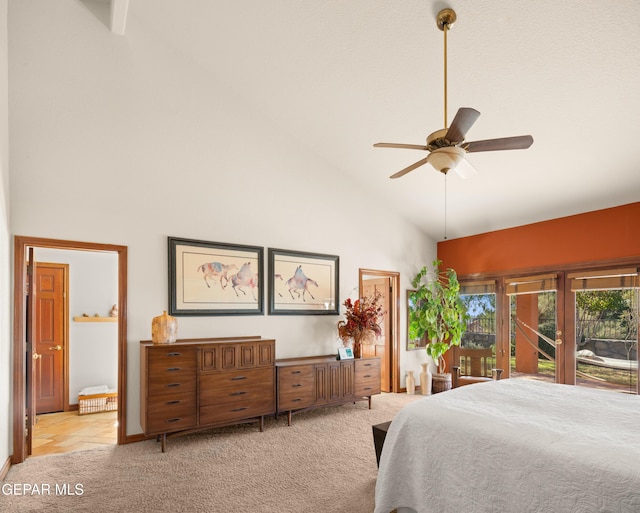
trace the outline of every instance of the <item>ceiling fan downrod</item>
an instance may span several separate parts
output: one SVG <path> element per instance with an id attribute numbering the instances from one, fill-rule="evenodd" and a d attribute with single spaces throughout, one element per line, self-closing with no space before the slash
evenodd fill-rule
<path id="1" fill-rule="evenodd" d="M 444 125 L 445 131 L 448 127 L 447 110 L 448 110 L 447 87 L 447 33 L 450 29 L 457 19 L 457 15 L 453 9 L 447 8 L 439 12 L 436 20 L 438 28 L 443 31 L 444 37 Z"/>

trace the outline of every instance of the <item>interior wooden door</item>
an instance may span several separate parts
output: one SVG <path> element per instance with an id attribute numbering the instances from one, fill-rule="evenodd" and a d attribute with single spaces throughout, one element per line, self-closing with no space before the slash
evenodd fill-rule
<path id="1" fill-rule="evenodd" d="M 68 265 L 64 264 L 51 264 L 39 263 L 35 275 L 36 302 L 35 307 L 35 335 L 34 339 L 36 351 L 39 355 L 34 376 L 35 384 L 36 414 L 64 411 L 64 392 L 65 388 L 64 361 L 64 355 L 66 350 L 65 323 L 66 310 L 65 305 L 66 292 L 65 288 Z"/>
<path id="2" fill-rule="evenodd" d="M 391 309 L 390 279 L 387 277 L 367 279 L 362 281 L 362 296 L 367 297 L 380 293 L 385 312 L 381 323 L 382 335 L 371 345 L 363 345 L 363 356 L 376 356 L 381 358 L 381 391 L 386 392 L 391 392 L 391 375 L 388 356 L 391 351 L 391 345 L 392 336 L 391 331 L 392 323 L 389 322 Z"/>
<path id="3" fill-rule="evenodd" d="M 27 251 L 27 258 L 26 275 L 24 279 L 23 293 L 25 297 L 25 350 L 26 354 L 25 373 L 25 418 L 26 426 L 25 447 L 24 447 L 26 455 L 32 455 L 33 427 L 35 423 L 36 415 L 35 410 L 36 406 L 35 397 L 35 377 L 36 362 L 39 356 L 35 349 L 35 344 L 33 343 L 35 331 L 35 313 L 36 297 L 35 278 L 36 266 L 34 258 L 34 249 L 30 246 Z"/>

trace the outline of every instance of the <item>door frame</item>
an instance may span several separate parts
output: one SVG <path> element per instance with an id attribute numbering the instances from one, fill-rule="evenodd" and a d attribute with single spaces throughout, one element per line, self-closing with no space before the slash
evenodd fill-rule
<path id="1" fill-rule="evenodd" d="M 391 351 L 388 352 L 388 367 L 391 371 L 391 377 L 390 381 L 391 387 L 391 393 L 400 393 L 400 345 L 399 341 L 400 327 L 400 273 L 396 272 L 379 270 L 365 269 L 360 268 L 359 271 L 359 291 L 363 290 L 363 276 L 373 276 L 379 278 L 388 278 L 389 280 L 391 289 L 390 294 L 390 308 L 389 312 L 391 329 Z"/>
<path id="2" fill-rule="evenodd" d="M 118 259 L 118 401 L 117 420 L 118 418 L 117 439 L 118 446 L 126 442 L 126 408 L 127 342 L 127 246 L 52 239 L 23 236 L 14 236 L 14 308 L 13 331 L 13 417 L 12 421 L 13 431 L 13 449 L 12 464 L 22 463 L 27 458 L 27 447 L 24 433 L 25 425 L 25 416 L 27 412 L 26 395 L 27 386 L 25 368 L 26 361 L 25 340 L 25 315 L 24 278 L 26 274 L 26 256 L 28 247 L 86 251 L 109 252 L 117 253 Z"/>
<path id="3" fill-rule="evenodd" d="M 65 263 L 45 262 L 37 262 L 36 273 L 38 269 L 45 268 L 49 268 L 62 269 L 63 273 L 63 316 L 62 321 L 63 339 L 62 343 L 63 347 L 62 382 L 63 408 L 64 412 L 70 411 L 69 396 L 69 297 L 68 293 L 69 287 L 69 264 Z M 35 412 L 37 416 L 37 400 Z"/>

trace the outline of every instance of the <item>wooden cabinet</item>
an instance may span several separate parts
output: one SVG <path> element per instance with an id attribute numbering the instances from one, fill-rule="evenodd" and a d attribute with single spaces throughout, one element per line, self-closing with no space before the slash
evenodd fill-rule
<path id="1" fill-rule="evenodd" d="M 265 415 L 274 414 L 276 410 L 275 381 L 275 341 L 250 337 L 234 339 L 198 339 L 179 341 L 173 344 L 160 345 L 145 341 L 141 342 L 141 424 L 146 435 L 157 435 L 161 437 L 164 453 L 167 434 L 177 434 L 242 422 L 259 421 L 261 431 Z"/>
<path id="2" fill-rule="evenodd" d="M 293 413 L 323 406 L 368 399 L 371 408 L 371 395 L 380 393 L 380 359 L 374 358 L 351 360 L 336 360 L 334 355 L 284 359 L 276 360 L 277 378 L 277 412 L 282 413 L 287 412 L 289 425 Z"/>

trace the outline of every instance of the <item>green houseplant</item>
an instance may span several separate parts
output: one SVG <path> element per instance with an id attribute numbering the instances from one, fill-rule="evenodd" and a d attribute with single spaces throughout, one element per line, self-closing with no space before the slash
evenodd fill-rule
<path id="1" fill-rule="evenodd" d="M 432 268 L 425 266 L 419 271 L 412 281 L 412 285 L 415 290 L 412 294 L 412 308 L 409 314 L 409 338 L 414 339 L 427 338 L 426 352 L 433 360 L 437 366 L 439 372 L 433 376 L 433 392 L 449 389 L 451 385 L 451 374 L 445 372 L 446 366 L 444 355 L 450 347 L 459 345 L 466 328 L 467 312 L 460 296 L 460 285 L 455 270 L 449 268 L 445 271 L 440 269 L 441 261 L 437 259 L 432 262 Z M 443 381 L 442 389 L 438 390 L 437 381 Z"/>

